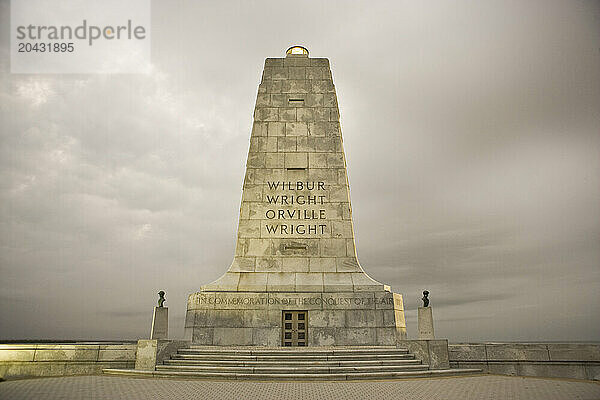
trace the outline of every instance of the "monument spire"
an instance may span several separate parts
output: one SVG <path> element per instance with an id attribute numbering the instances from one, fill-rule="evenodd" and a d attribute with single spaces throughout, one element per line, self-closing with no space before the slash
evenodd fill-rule
<path id="1" fill-rule="evenodd" d="M 235 257 L 229 271 L 213 284 L 203 286 L 202 290 L 237 291 L 291 291 L 339 291 L 382 290 L 384 286 L 365 275 L 357 260 L 347 177 L 337 99 L 328 60 L 322 58 L 308 59 L 308 49 L 294 45 L 287 50 L 285 59 L 267 59 L 256 102 L 240 211 Z"/>

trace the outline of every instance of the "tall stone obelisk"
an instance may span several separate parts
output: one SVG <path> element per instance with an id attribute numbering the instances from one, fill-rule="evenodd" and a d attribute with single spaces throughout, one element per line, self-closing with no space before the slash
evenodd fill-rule
<path id="1" fill-rule="evenodd" d="M 309 58 L 307 49 L 297 46 L 288 49 L 286 58 L 267 58 L 257 96 L 241 204 L 235 257 L 228 271 L 215 282 L 202 286 L 199 292 L 190 295 L 187 303 L 186 336 L 195 344 L 218 345 L 292 346 L 361 345 L 393 345 L 406 334 L 402 297 L 368 276 L 357 261 L 345 160 L 339 118 L 339 108 L 327 58 Z"/>

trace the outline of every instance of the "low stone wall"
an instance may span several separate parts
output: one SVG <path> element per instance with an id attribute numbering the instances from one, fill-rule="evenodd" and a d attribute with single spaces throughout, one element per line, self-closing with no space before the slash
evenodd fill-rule
<path id="1" fill-rule="evenodd" d="M 600 380 L 600 344 L 568 343 L 459 343 L 449 345 L 449 359 L 451 368 L 480 368 L 485 373 L 506 375 L 567 378 L 595 380 Z"/>
<path id="2" fill-rule="evenodd" d="M 0 378 L 7 379 L 54 376 L 101 374 L 103 368 L 135 368 L 136 343 L 116 342 L 79 342 L 74 343 L 38 344 L 34 343 L 28 344 L 0 344 Z"/>
<path id="3" fill-rule="evenodd" d="M 447 339 L 433 339 L 429 340 L 404 340 L 398 341 L 397 347 L 407 348 L 411 354 L 415 355 L 416 358 L 421 360 L 425 364 L 429 365 L 430 370 L 449 369 L 449 362 L 448 343 Z"/>
<path id="4" fill-rule="evenodd" d="M 450 368 L 480 368 L 485 373 L 508 375 L 569 378 L 593 380 L 600 380 L 600 344 L 556 343 L 460 343 L 448 345 Z M 37 344 L 0 344 L 0 378 L 11 379 L 35 377 L 100 374 L 104 368 L 134 369 L 136 362 L 137 343 L 129 342 L 79 342 L 75 343 Z M 418 341 L 409 341 L 400 343 L 414 342 L 418 345 Z"/>

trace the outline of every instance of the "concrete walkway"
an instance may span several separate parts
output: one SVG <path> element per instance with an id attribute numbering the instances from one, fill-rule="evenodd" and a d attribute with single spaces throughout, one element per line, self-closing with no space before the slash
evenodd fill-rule
<path id="1" fill-rule="evenodd" d="M 390 381 L 340 382 L 258 382 L 154 379 L 100 376 L 84 376 L 30 379 L 0 383 L 0 399 L 22 400 L 59 400 L 74 399 L 113 400 L 139 400 L 234 399 L 305 399 L 309 400 L 332 399 L 438 400 L 493 400 L 497 399 L 508 400 L 600 400 L 600 384 L 595 382 L 551 379 L 482 375 L 482 376 Z"/>

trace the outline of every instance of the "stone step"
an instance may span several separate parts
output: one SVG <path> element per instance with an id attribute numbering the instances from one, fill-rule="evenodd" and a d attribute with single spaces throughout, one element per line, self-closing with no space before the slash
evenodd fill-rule
<path id="1" fill-rule="evenodd" d="M 207 360 L 181 359 L 164 360 L 164 365 L 182 365 L 231 366 L 278 366 L 282 365 L 297 366 L 338 366 L 342 367 L 353 366 L 367 366 L 390 365 L 407 365 L 420 364 L 422 360 L 399 358 L 401 359 L 381 360 L 376 360 L 372 361 L 368 360 L 336 361 L 292 361 L 288 360 L 268 361 L 243 361 L 221 360 L 205 361 Z"/>
<path id="2" fill-rule="evenodd" d="M 307 374 L 330 374 L 343 373 L 366 372 L 391 372 L 414 371 L 428 370 L 429 366 L 421 364 L 416 365 L 372 366 L 325 367 L 310 366 L 306 367 L 239 367 L 217 366 L 191 366 L 187 365 L 183 366 L 161 365 L 156 367 L 156 371 L 170 371 L 185 372 L 210 373 L 217 372 L 226 373 L 265 374 L 294 374 L 298 375 Z"/>
<path id="3" fill-rule="evenodd" d="M 323 351 L 353 350 L 378 350 L 401 349 L 406 349 L 406 347 L 388 346 L 323 346 L 301 347 L 292 347 L 270 346 L 222 346 L 204 345 L 192 344 L 187 348 L 198 349 L 207 349 L 227 351 L 247 350 L 250 351 L 276 350 L 280 349 L 284 351 L 292 350 Z"/>
<path id="4" fill-rule="evenodd" d="M 217 355 L 189 354 L 177 351 L 179 352 L 171 356 L 172 359 L 216 360 L 251 361 L 275 361 L 279 360 L 298 361 L 336 361 L 369 360 L 381 360 L 398 359 L 399 355 L 394 354 L 358 355 L 294 355 L 290 354 L 268 355 Z M 406 354 L 407 357 L 411 358 L 414 356 Z"/>
<path id="5" fill-rule="evenodd" d="M 459 369 L 437 370 L 410 371 L 394 372 L 368 372 L 313 374 L 271 374 L 263 373 L 259 374 L 239 373 L 217 372 L 205 372 L 201 373 L 189 371 L 145 371 L 129 369 L 104 369 L 103 374 L 114 375 L 157 378 L 205 379 L 251 380 L 320 380 L 324 381 L 331 380 L 365 380 L 388 379 L 419 378 L 426 378 L 442 376 L 456 376 L 481 374 L 481 369 Z"/>
<path id="6" fill-rule="evenodd" d="M 288 356 L 292 355 L 313 356 L 323 356 L 346 355 L 367 355 L 390 354 L 408 354 L 408 351 L 404 350 L 385 351 L 355 352 L 351 351 L 341 352 L 308 351 L 278 351 L 274 350 L 268 351 L 249 351 L 229 352 L 211 351 L 182 348 L 178 352 L 185 354 L 219 355 L 230 356 L 255 356 L 260 355 L 264 356 L 275 355 Z"/>
<path id="7" fill-rule="evenodd" d="M 320 350 L 313 348 L 297 348 L 292 349 L 284 348 L 257 350 L 233 349 L 220 349 L 196 347 L 192 346 L 191 348 L 179 349 L 179 353 L 186 354 L 221 355 L 234 355 L 239 356 L 243 355 L 247 356 L 258 355 L 278 355 L 287 356 L 291 355 L 318 356 L 349 355 L 366 355 L 389 354 L 409 354 L 408 349 L 402 348 L 392 348 L 348 349 Z"/>

